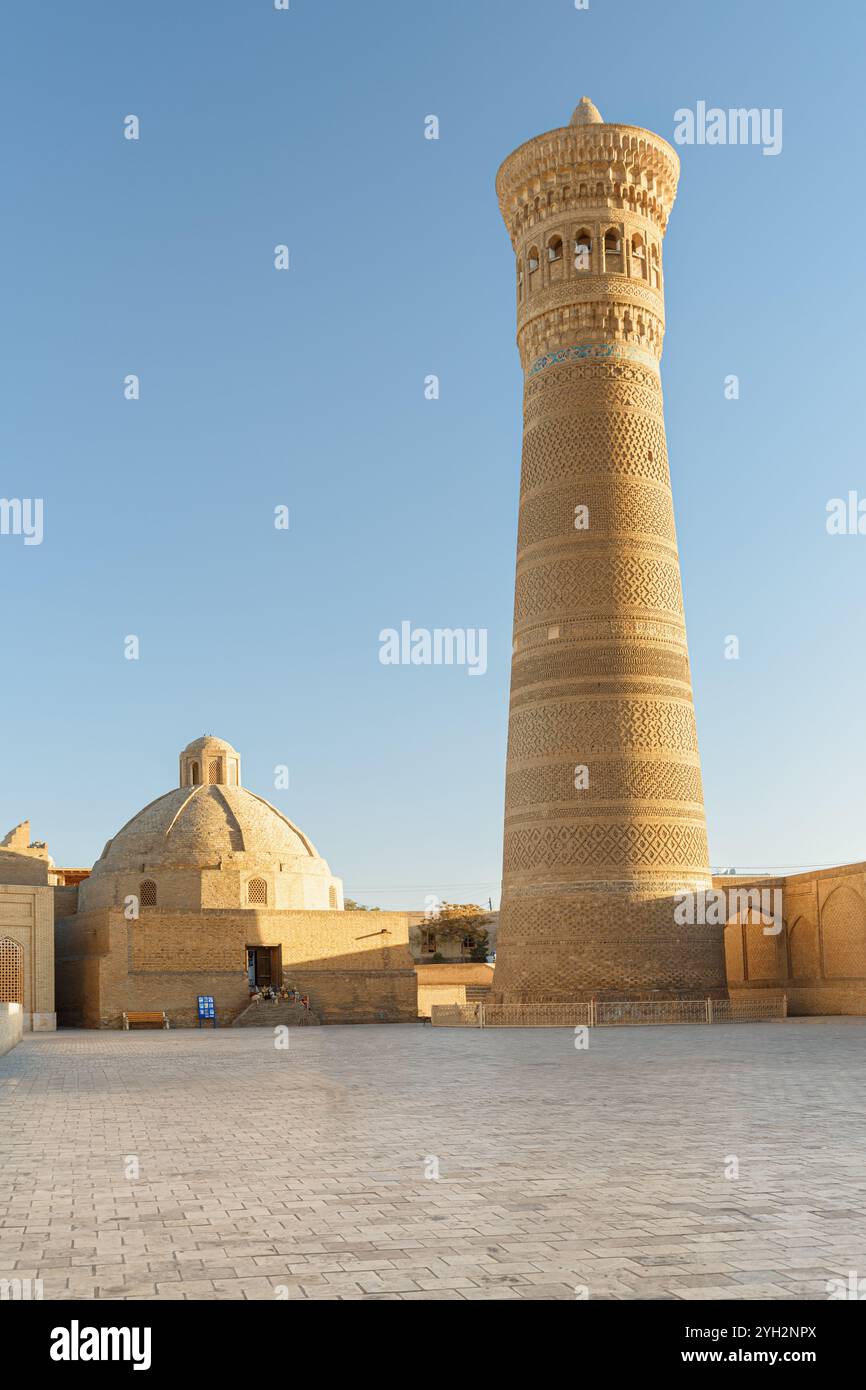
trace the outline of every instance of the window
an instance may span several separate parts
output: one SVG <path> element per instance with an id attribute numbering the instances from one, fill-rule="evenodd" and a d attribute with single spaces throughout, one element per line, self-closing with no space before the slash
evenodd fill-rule
<path id="1" fill-rule="evenodd" d="M 24 1004 L 24 947 L 10 938 L 1 938 L 0 943 L 0 1002 Z"/>
<path id="2" fill-rule="evenodd" d="M 212 784 L 217 784 L 222 782 L 222 758 L 215 758 L 210 760 L 208 768 L 208 781 Z"/>
<path id="3" fill-rule="evenodd" d="M 518 270 L 517 279 L 518 301 L 522 301 L 523 297 L 524 277 L 523 267 L 519 265 Z"/>
<path id="4" fill-rule="evenodd" d="M 622 242 L 619 233 L 614 229 L 609 229 L 604 235 L 604 268 L 606 272 L 614 272 L 621 271 L 623 267 Z"/>
<path id="5" fill-rule="evenodd" d="M 558 234 L 550 238 L 547 244 L 547 257 L 550 281 L 553 282 L 563 278 L 564 272 L 563 244 L 562 239 Z"/>
<path id="6" fill-rule="evenodd" d="M 538 271 L 540 263 L 538 248 L 533 246 L 528 253 L 529 287 L 531 291 L 533 284 L 533 276 Z"/>
<path id="7" fill-rule="evenodd" d="M 651 282 L 654 288 L 660 288 L 660 274 L 659 253 L 657 245 L 653 245 L 651 252 Z"/>
<path id="8" fill-rule="evenodd" d="M 586 230 L 582 230 L 577 233 L 574 243 L 574 259 L 575 269 L 579 271 L 589 271 L 592 246 L 591 234 Z"/>
<path id="9" fill-rule="evenodd" d="M 143 880 L 139 886 L 139 905 L 143 907 L 146 906 L 155 906 L 157 902 L 157 888 L 154 880 Z"/>
<path id="10" fill-rule="evenodd" d="M 638 278 L 647 279 L 647 268 L 646 249 L 642 238 L 636 234 L 632 239 L 631 247 L 632 269 L 632 275 Z"/>
<path id="11" fill-rule="evenodd" d="M 423 929 L 421 935 L 421 947 L 422 953 L 429 954 L 435 953 L 436 949 L 436 936 L 435 931 L 428 929 Z"/>
<path id="12" fill-rule="evenodd" d="M 189 765 L 189 785 L 198 785 L 200 781 L 199 765 L 197 761 L 192 761 Z"/>
<path id="13" fill-rule="evenodd" d="M 267 905 L 267 885 L 266 881 L 259 878 L 252 878 L 248 884 L 248 903 L 252 904 Z"/>
<path id="14" fill-rule="evenodd" d="M 332 884 L 329 888 L 329 906 L 331 910 L 336 910 L 338 906 L 336 889 Z"/>

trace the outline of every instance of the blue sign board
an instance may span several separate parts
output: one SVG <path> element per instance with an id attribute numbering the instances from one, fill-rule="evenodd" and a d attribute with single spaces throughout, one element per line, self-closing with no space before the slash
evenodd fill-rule
<path id="1" fill-rule="evenodd" d="M 198 1018 L 200 1027 L 202 1020 L 213 1020 L 215 1026 L 216 1021 L 214 1000 L 213 996 L 198 996 Z"/>

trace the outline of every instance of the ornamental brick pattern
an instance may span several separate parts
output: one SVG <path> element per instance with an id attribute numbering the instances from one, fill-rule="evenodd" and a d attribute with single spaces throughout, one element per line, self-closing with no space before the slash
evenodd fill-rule
<path id="1" fill-rule="evenodd" d="M 680 161 L 665 141 L 645 130 L 606 123 L 584 97 L 569 126 L 532 139 L 507 158 L 497 177 L 498 200 L 516 255 L 518 347 L 526 376 L 507 773 L 502 912 L 494 989 L 507 999 L 721 994 L 725 983 L 722 927 L 681 927 L 674 920 L 675 893 L 710 888 L 708 852 L 659 374 L 664 328 L 662 242 L 677 186 Z"/>

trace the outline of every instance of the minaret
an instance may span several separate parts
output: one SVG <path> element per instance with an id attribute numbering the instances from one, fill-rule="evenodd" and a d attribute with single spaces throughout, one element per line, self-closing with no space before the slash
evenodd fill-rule
<path id="1" fill-rule="evenodd" d="M 496 177 L 499 203 L 516 255 L 518 347 L 526 379 L 507 772 L 503 888 L 494 989 L 504 1000 L 700 997 L 726 989 L 721 926 L 679 925 L 676 894 L 711 888 L 704 810 L 659 375 L 664 325 L 662 242 L 678 185 L 679 159 L 669 144 L 645 129 L 607 123 L 585 96 L 567 126 L 536 137 L 508 156 Z"/>

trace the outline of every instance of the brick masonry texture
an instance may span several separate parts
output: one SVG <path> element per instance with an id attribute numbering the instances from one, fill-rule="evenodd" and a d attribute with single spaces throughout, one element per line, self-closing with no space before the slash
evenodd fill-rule
<path id="1" fill-rule="evenodd" d="M 525 964 L 521 984 L 506 995 L 510 1002 L 565 999 L 672 998 L 688 991 L 699 997 L 725 992 L 704 987 L 723 938 L 728 989 L 733 996 L 754 991 L 785 992 L 790 1014 L 866 1014 L 866 864 L 858 864 L 786 878 L 754 879 L 725 876 L 714 880 L 716 891 L 780 890 L 783 928 L 776 934 L 748 907 L 732 909 L 725 929 L 674 924 L 675 899 L 670 895 L 586 892 L 577 908 L 567 888 L 560 893 L 527 891 L 519 906 L 523 927 L 531 927 L 535 949 Z M 175 912 L 143 908 L 139 922 L 128 922 L 120 909 L 79 914 L 57 924 L 57 996 L 61 1022 L 119 1028 L 123 1009 L 166 1009 L 175 1025 L 192 1025 L 197 993 L 214 994 L 221 1019 L 229 1022 L 247 1003 L 245 952 L 248 944 L 280 945 L 285 980 L 307 994 L 323 1022 L 410 1020 L 417 1011 L 415 973 L 434 975 L 454 968 L 429 966 L 413 973 L 408 913 L 231 911 Z M 20 888 L 6 889 L 8 904 L 24 901 Z M 462 972 L 478 970 L 488 983 L 489 966 L 461 967 Z M 497 966 L 492 982 L 495 999 L 501 998 Z M 550 961 L 561 962 L 561 970 L 550 971 Z M 635 950 L 636 939 L 648 949 Z"/>
<path id="2" fill-rule="evenodd" d="M 78 888 L 77 907 L 66 897 L 54 932 L 60 1023 L 95 1028 L 121 1028 L 123 1012 L 164 1010 L 175 1027 L 196 1023 L 198 994 L 213 996 L 220 1022 L 232 1022 L 249 1004 L 247 947 L 271 947 L 269 983 L 298 988 L 321 1022 L 399 1022 L 417 1017 L 417 995 L 407 913 L 343 912 L 342 886 L 305 834 L 279 810 L 241 785 L 241 755 L 228 743 L 209 734 L 188 744 L 179 757 L 179 786 L 145 806 L 108 841 L 89 878 Z"/>
<path id="3" fill-rule="evenodd" d="M 213 995 L 220 1019 L 230 1022 L 249 1002 L 245 948 L 262 944 L 280 948 L 284 981 L 306 993 L 323 1021 L 401 1021 L 416 1017 L 416 978 L 408 941 L 408 915 L 401 913 L 327 912 L 209 910 L 186 912 L 144 908 L 137 921 L 126 921 L 122 909 L 105 909 L 79 914 L 58 924 L 56 947 L 59 1015 L 62 1023 L 92 1027 L 121 1027 L 123 1011 L 164 1009 L 176 1027 L 195 1024 L 197 994 Z"/>
<path id="4" fill-rule="evenodd" d="M 724 933 L 728 987 L 731 995 L 770 989 L 787 993 L 790 1014 L 866 1014 L 866 864 L 860 863 L 774 879 L 725 876 L 714 879 L 714 889 L 781 893 L 781 932 L 767 931 L 768 922 L 744 902 L 731 912 Z"/>
<path id="5" fill-rule="evenodd" d="M 245 907 L 253 900 L 281 909 L 323 909 L 343 907 L 342 886 L 306 835 L 272 804 L 240 785 L 240 754 L 227 742 L 210 736 L 192 742 L 180 755 L 180 785 L 143 808 L 108 841 L 90 876 L 80 885 L 78 911 L 123 905 L 129 894 L 143 897 L 142 886 L 149 883 L 156 905 L 180 909 Z M 252 885 L 259 891 L 255 899 L 250 896 Z"/>
<path id="6" fill-rule="evenodd" d="M 650 132 L 606 123 L 584 98 L 568 127 L 529 140 L 505 160 L 497 179 L 499 202 L 516 257 L 518 346 L 526 377 L 503 865 L 503 893 L 494 990 L 505 1001 L 593 995 L 686 997 L 721 993 L 725 986 L 722 928 L 678 932 L 673 917 L 675 892 L 709 886 L 709 860 L 658 365 L 664 333 L 662 243 L 677 187 L 680 160 L 668 145 Z M 588 786 L 575 784 L 577 767 L 588 769 Z M 588 525 L 576 525 L 576 511 L 588 508 Z"/>
<path id="7" fill-rule="evenodd" d="M 586 1051 L 575 1050 L 573 1029 L 434 1030 L 415 1026 L 294 1029 L 284 1052 L 260 1029 L 142 1033 L 74 1032 L 30 1035 L 0 1062 L 0 1278 L 42 1278 L 46 1299 L 273 1299 L 278 1286 L 292 1299 L 573 1300 L 580 1285 L 592 1300 L 659 1298 L 680 1300 L 827 1299 L 826 1280 L 866 1272 L 866 1187 L 860 1118 L 866 1101 L 865 1024 L 858 1020 L 791 1020 L 779 1024 L 595 1030 Z M 739 1179 L 723 1176 L 730 1154 L 739 1160 Z M 425 1179 L 431 1157 L 439 1160 L 439 1179 Z M 139 1159 L 139 1176 L 127 1179 L 129 1156 Z"/>
<path id="8" fill-rule="evenodd" d="M 25 1030 L 29 1030 L 36 1014 L 37 1026 L 53 1024 L 55 997 L 53 930 L 53 907 L 54 889 L 49 886 L 4 883 L 0 880 L 0 938 L 8 938 L 23 948 L 23 1021 Z M 4 868 L 4 857 L 0 861 L 0 874 Z"/>

